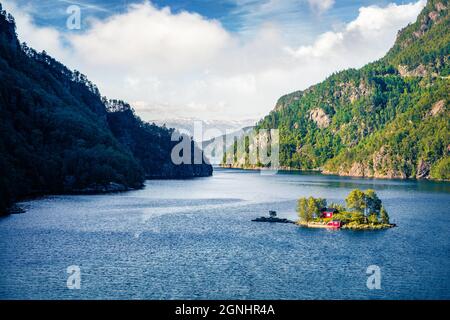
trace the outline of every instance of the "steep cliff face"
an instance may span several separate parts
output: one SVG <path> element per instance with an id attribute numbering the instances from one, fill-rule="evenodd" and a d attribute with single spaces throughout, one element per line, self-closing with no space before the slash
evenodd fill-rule
<path id="1" fill-rule="evenodd" d="M 208 164 L 175 166 L 170 163 L 170 155 L 171 137 L 169 129 L 149 125 L 142 122 L 130 109 L 125 113 L 120 115 L 108 109 L 97 88 L 83 75 L 76 71 L 72 71 L 43 52 L 39 53 L 19 42 L 16 36 L 14 18 L 0 8 L 0 195 L 0 213 L 4 213 L 7 207 L 20 198 L 31 195 L 52 193 L 97 192 L 118 191 L 141 187 L 146 177 L 174 178 L 184 178 L 211 175 L 212 169 Z M 116 117 L 131 125 L 126 129 L 116 130 Z M 123 139 L 126 134 L 130 139 Z M 132 147 L 123 140 L 131 143 Z"/>
<path id="2" fill-rule="evenodd" d="M 450 84 L 449 80 L 450 70 L 449 58 L 450 48 L 450 39 L 449 6 L 448 1 L 434 0 L 428 2 L 415 23 L 400 31 L 395 45 L 379 63 L 394 67 L 396 71 L 395 76 L 408 83 L 416 82 L 411 91 L 402 94 L 396 105 L 406 104 L 404 110 L 378 130 L 369 135 L 353 148 L 347 149 L 325 164 L 325 172 L 346 175 L 385 178 L 419 178 L 450 179 L 449 154 L 450 139 L 449 132 L 450 116 L 448 106 Z M 392 96 L 395 92 L 386 92 Z"/>
<path id="3" fill-rule="evenodd" d="M 350 69 L 333 75 L 321 83 L 307 89 L 283 96 L 270 114 L 260 121 L 255 130 L 275 128 L 280 131 L 280 167 L 308 170 L 314 169 L 329 173 L 344 175 L 389 178 L 423 178 L 450 179 L 449 152 L 450 147 L 448 100 L 450 67 L 449 63 L 450 45 L 449 7 L 448 0 L 435 1 L 430 0 L 415 23 L 400 31 L 396 43 L 384 58 L 358 70 Z M 242 159 L 244 155 L 237 155 L 236 159 Z M 243 165 L 238 160 L 236 166 Z"/>

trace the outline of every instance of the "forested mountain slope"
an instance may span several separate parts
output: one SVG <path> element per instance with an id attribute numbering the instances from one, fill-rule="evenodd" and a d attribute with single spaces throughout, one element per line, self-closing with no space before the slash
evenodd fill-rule
<path id="1" fill-rule="evenodd" d="M 151 179 L 181 179 L 195 177 L 203 177 L 212 175 L 212 166 L 206 163 L 194 164 L 195 153 L 202 154 L 202 152 L 190 137 L 183 136 L 190 141 L 191 164 L 183 164 L 175 165 L 171 158 L 172 151 L 179 140 L 172 141 L 172 135 L 176 129 L 169 129 L 152 124 L 146 123 L 134 114 L 134 110 L 125 102 L 116 100 L 103 101 L 107 107 L 107 120 L 113 134 L 134 156 L 140 165 L 144 170 L 146 178 Z"/>
<path id="2" fill-rule="evenodd" d="M 171 130 L 142 122 L 128 106 L 126 110 L 112 110 L 106 99 L 101 97 L 97 88 L 83 75 L 76 71 L 72 72 L 44 52 L 38 53 L 24 44 L 20 44 L 16 36 L 14 19 L 0 8 L 0 182 L 0 212 L 4 212 L 12 202 L 23 197 L 36 194 L 108 191 L 114 191 L 140 187 L 146 177 L 172 178 L 183 178 L 212 175 L 212 168 L 209 164 L 175 166 L 170 163 L 171 139 Z M 115 127 L 124 123 L 130 124 L 119 129 Z"/>
<path id="3" fill-rule="evenodd" d="M 280 98 L 274 110 L 258 123 L 256 130 L 275 128 L 280 129 L 280 166 L 287 169 L 320 170 L 326 173 L 356 176 L 388 178 L 419 178 L 450 179 L 450 144 L 448 99 L 449 101 L 450 68 L 449 64 L 450 44 L 449 5 L 448 0 L 429 0 L 416 22 L 401 30 L 394 46 L 385 57 L 358 70 L 352 69 L 334 74 L 323 82 L 303 91 L 294 92 Z M 244 155 L 238 155 L 234 167 L 255 167 L 246 163 Z"/>

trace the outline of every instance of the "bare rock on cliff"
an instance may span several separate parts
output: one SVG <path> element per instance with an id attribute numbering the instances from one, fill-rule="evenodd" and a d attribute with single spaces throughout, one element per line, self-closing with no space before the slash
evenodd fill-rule
<path id="1" fill-rule="evenodd" d="M 425 179 L 429 178 L 430 174 L 431 164 L 421 159 L 419 160 L 417 167 L 417 172 L 416 177 L 419 179 Z"/>
<path id="2" fill-rule="evenodd" d="M 404 179 L 408 178 L 408 174 L 400 170 L 394 169 L 397 167 L 396 163 L 400 162 L 400 157 L 394 153 L 389 146 L 382 146 L 378 151 L 373 154 L 372 159 L 373 164 L 372 171 L 373 172 L 372 177 L 377 178 L 385 178 L 392 179 L 397 178 Z"/>
<path id="3" fill-rule="evenodd" d="M 431 28 L 432 24 L 437 23 L 439 23 L 441 15 L 441 12 L 446 10 L 448 8 L 441 2 L 439 2 L 435 4 L 434 9 L 436 9 L 428 13 L 428 15 L 423 16 L 419 29 L 413 33 L 415 37 L 420 38 Z"/>
<path id="4" fill-rule="evenodd" d="M 309 115 L 309 119 L 315 122 L 319 128 L 324 129 L 322 128 L 326 128 L 330 125 L 331 121 L 330 117 L 326 114 L 324 110 L 320 108 L 316 108 L 311 110 Z"/>
<path id="5" fill-rule="evenodd" d="M 431 116 L 433 117 L 438 115 L 444 112 L 446 107 L 446 103 L 445 100 L 440 100 L 433 105 L 431 109 L 427 114 L 427 116 Z"/>
<path id="6" fill-rule="evenodd" d="M 364 82 L 366 81 L 361 81 L 358 85 L 352 82 L 348 82 L 340 83 L 337 90 L 333 94 L 335 98 L 342 99 L 348 99 L 352 103 L 361 98 L 369 96 L 371 94 L 371 90 L 369 86 Z"/>
<path id="7" fill-rule="evenodd" d="M 412 70 L 409 70 L 408 66 L 400 65 L 398 67 L 398 71 L 401 77 L 423 77 L 427 76 L 428 72 L 426 67 L 424 65 L 420 64 L 418 67 Z"/>
<path id="8" fill-rule="evenodd" d="M 379 172 L 383 170 L 383 168 L 390 167 L 391 165 L 390 149 L 386 146 L 382 146 L 378 151 L 374 153 L 372 158 L 373 162 L 373 167 L 375 172 Z"/>
<path id="9" fill-rule="evenodd" d="M 349 176 L 360 177 L 367 177 L 371 175 L 367 166 L 367 165 L 358 162 L 354 162 L 348 173 Z"/>
<path id="10" fill-rule="evenodd" d="M 439 2 L 435 4 L 435 7 L 438 12 L 440 12 L 445 10 L 448 8 L 441 2 Z"/>

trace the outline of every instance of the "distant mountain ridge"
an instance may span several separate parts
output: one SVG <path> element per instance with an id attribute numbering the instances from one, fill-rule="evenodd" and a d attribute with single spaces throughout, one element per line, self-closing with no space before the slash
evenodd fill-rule
<path id="1" fill-rule="evenodd" d="M 352 69 L 334 74 L 324 81 L 303 91 L 298 91 L 281 97 L 272 112 L 258 123 L 255 130 L 277 128 L 280 133 L 280 167 L 285 169 L 320 170 L 325 173 L 363 177 L 392 178 L 425 178 L 449 180 L 450 176 L 450 117 L 448 108 L 450 67 L 449 63 L 450 45 L 449 5 L 448 0 L 429 0 L 416 22 L 400 31 L 395 44 L 385 57 L 358 70 Z M 246 164 L 244 154 L 238 154 L 232 166 L 254 168 L 258 166 Z"/>
<path id="2" fill-rule="evenodd" d="M 179 142 L 171 140 L 173 130 L 142 122 L 125 102 L 102 98 L 97 87 L 79 72 L 70 70 L 44 52 L 38 53 L 24 44 L 20 44 L 15 31 L 15 22 L 12 16 L 3 11 L 0 4 L 0 206 L 0 214 L 15 201 L 27 196 L 46 194 L 121 191 L 141 187 L 145 178 L 188 178 L 212 175 L 212 166 L 206 163 L 196 165 L 184 164 L 176 167 L 171 161 L 171 149 Z M 191 146 L 194 151 L 197 147 L 192 141 Z"/>
<path id="3" fill-rule="evenodd" d="M 236 139 L 240 139 L 247 134 L 251 133 L 254 129 L 253 125 L 248 127 L 245 127 L 235 131 L 207 140 L 202 143 L 204 151 L 211 164 L 219 166 L 222 163 L 224 154 L 226 154 L 227 150 L 232 147 Z"/>
<path id="4" fill-rule="evenodd" d="M 157 120 L 151 121 L 157 124 L 169 128 L 173 128 L 183 133 L 193 136 L 194 134 L 194 125 L 195 123 L 198 127 L 201 123 L 202 137 L 196 140 L 206 141 L 233 131 L 237 131 L 243 128 L 246 128 L 255 125 L 258 119 L 230 120 L 201 120 L 197 118 L 176 118 L 178 119 Z"/>

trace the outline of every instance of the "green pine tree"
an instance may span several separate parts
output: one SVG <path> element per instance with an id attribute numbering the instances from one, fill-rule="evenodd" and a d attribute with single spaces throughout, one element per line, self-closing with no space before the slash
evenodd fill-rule
<path id="1" fill-rule="evenodd" d="M 381 222 L 385 224 L 389 224 L 390 222 L 389 216 L 387 212 L 384 207 L 385 206 L 382 206 L 380 212 L 380 216 Z"/>
<path id="2" fill-rule="evenodd" d="M 302 222 L 308 222 L 310 219 L 308 213 L 307 203 L 307 199 L 305 198 L 300 198 L 298 201 L 297 207 L 297 211 L 300 219 Z"/>

